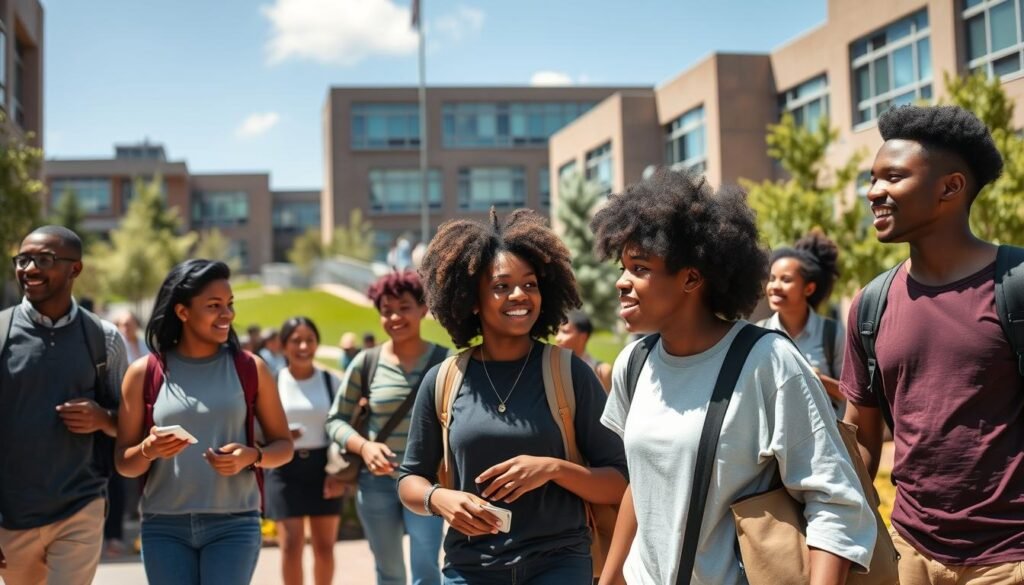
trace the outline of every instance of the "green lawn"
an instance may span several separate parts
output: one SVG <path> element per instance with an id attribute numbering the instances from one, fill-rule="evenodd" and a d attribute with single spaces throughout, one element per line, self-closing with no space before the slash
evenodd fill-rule
<path id="1" fill-rule="evenodd" d="M 291 317 L 301 315 L 311 318 L 320 330 L 323 343 L 337 345 L 342 334 L 351 330 L 361 337 L 363 332 L 373 332 L 380 340 L 386 337 L 380 325 L 378 314 L 375 309 L 356 305 L 322 291 L 304 290 L 291 290 L 279 293 L 266 293 L 260 296 L 241 298 L 235 301 L 236 316 L 235 329 L 242 332 L 251 324 L 257 324 L 264 328 L 269 327 L 279 328 L 284 321 Z M 623 345 L 613 334 L 600 332 L 592 338 L 589 349 L 593 356 L 601 361 L 612 363 Z M 423 322 L 422 333 L 425 339 L 451 347 L 451 340 L 441 326 L 435 321 L 428 319 Z"/>

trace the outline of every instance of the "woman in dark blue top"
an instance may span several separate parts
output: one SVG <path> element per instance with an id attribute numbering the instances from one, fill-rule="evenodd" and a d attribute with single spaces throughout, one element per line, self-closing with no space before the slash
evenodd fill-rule
<path id="1" fill-rule="evenodd" d="M 547 402 L 542 372 L 543 339 L 554 334 L 568 310 L 580 305 L 568 250 L 547 226 L 543 217 L 529 210 L 516 210 L 501 224 L 492 210 L 489 224 L 459 219 L 442 225 L 424 257 L 422 272 L 430 309 L 460 348 L 481 336 L 483 342 L 470 349 L 471 358 L 452 407 L 449 443 L 455 490 L 438 486 L 437 469 L 445 453 L 435 403 L 436 367 L 426 375 L 417 397 L 398 491 L 405 506 L 416 513 L 442 516 L 451 526 L 444 543 L 446 585 L 478 585 L 516 583 L 527 585 L 590 585 L 593 577 L 585 503 L 618 504 L 626 486 L 626 465 L 622 442 L 599 423 L 606 396 L 592 370 L 576 357 L 572 362 L 576 444 L 590 467 L 567 462 L 561 433 Z M 489 504 L 511 511 L 511 526 L 502 526 L 498 515 L 483 508 Z"/>

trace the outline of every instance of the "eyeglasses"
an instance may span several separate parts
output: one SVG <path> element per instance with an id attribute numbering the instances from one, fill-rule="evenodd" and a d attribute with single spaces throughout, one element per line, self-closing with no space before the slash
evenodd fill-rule
<path id="1" fill-rule="evenodd" d="M 58 261 L 76 262 L 80 259 L 75 258 L 59 257 L 52 253 L 39 253 L 35 254 L 19 254 L 11 258 L 15 267 L 22 270 L 27 269 L 30 263 L 35 265 L 38 270 L 49 270 Z"/>

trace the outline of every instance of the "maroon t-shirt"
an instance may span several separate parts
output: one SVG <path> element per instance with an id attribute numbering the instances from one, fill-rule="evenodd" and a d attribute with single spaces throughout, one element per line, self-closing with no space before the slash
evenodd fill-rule
<path id="1" fill-rule="evenodd" d="M 970 277 L 942 287 L 925 286 L 911 279 L 904 267 L 893 281 L 875 345 L 880 375 L 894 417 L 896 498 L 892 518 L 895 529 L 919 550 L 944 563 L 977 565 L 1024 560 L 1024 379 L 1017 371 L 1017 362 L 999 322 L 994 299 L 994 263 Z M 869 387 L 865 353 L 858 332 L 859 294 L 849 313 L 847 346 L 840 388 L 853 404 L 875 407 L 879 404 Z"/>

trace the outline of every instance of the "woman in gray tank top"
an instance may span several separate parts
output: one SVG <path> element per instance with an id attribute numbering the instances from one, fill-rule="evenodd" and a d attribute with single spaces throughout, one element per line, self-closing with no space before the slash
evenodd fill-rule
<path id="1" fill-rule="evenodd" d="M 160 288 L 145 338 L 152 354 L 133 363 L 126 374 L 122 391 L 116 457 L 117 470 L 126 477 L 145 476 L 141 503 L 142 519 L 141 532 L 143 563 L 151 585 L 242 585 L 250 583 L 260 549 L 260 468 L 280 467 L 292 459 L 293 445 L 273 377 L 263 360 L 242 351 L 231 325 L 235 315 L 228 267 L 220 261 L 189 260 L 173 268 Z M 259 447 L 253 440 L 252 424 L 258 420 L 267 443 Z M 169 434 L 163 427 L 177 427 L 191 433 L 191 437 Z"/>

